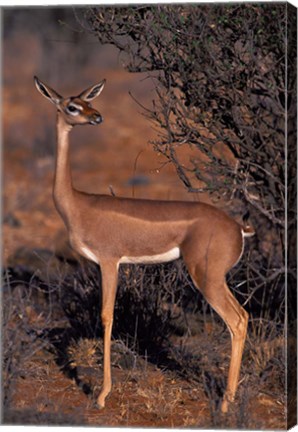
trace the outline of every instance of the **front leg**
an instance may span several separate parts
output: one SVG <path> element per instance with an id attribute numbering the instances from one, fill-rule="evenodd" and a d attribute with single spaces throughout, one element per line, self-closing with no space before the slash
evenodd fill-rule
<path id="1" fill-rule="evenodd" d="M 118 273 L 117 263 L 113 261 L 114 262 L 101 262 L 100 267 L 101 267 L 102 287 L 102 307 L 101 316 L 104 334 L 104 347 L 103 370 L 103 384 L 101 392 L 97 400 L 97 404 L 102 409 L 105 405 L 105 400 L 108 394 L 110 393 L 112 384 L 111 377 L 111 337 L 113 321 L 113 317 L 116 294 L 117 289 Z"/>

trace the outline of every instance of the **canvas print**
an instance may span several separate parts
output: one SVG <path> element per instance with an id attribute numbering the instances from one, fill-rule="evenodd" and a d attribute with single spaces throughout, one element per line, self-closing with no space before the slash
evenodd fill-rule
<path id="1" fill-rule="evenodd" d="M 24 425 L 277 430 L 285 430 L 297 424 L 297 374 L 296 357 L 297 299 L 296 238 L 297 192 L 297 9 L 288 2 L 143 4 L 46 7 L 2 7 L 2 115 L 3 119 L 2 234 L 2 425 Z"/>

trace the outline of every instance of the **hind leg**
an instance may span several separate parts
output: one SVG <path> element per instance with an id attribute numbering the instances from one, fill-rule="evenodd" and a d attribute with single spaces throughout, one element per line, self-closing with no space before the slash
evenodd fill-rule
<path id="1" fill-rule="evenodd" d="M 243 350 L 246 337 L 248 320 L 248 314 L 240 305 L 230 291 L 225 281 L 224 275 L 220 278 L 217 274 L 217 278 L 212 277 L 209 272 L 203 272 L 196 266 L 193 270 L 190 266 L 189 270 L 195 285 L 202 293 L 207 301 L 223 320 L 226 324 L 231 334 L 231 357 L 228 376 L 227 387 L 224 396 L 221 409 L 224 413 L 228 411 L 228 406 L 229 402 L 233 402 L 237 388 L 239 379 L 240 369 Z"/>
<path id="2" fill-rule="evenodd" d="M 226 301 L 223 310 L 215 301 L 215 305 L 210 302 L 210 304 L 224 320 L 231 334 L 231 357 L 228 376 L 227 386 L 221 408 L 224 413 L 228 411 L 228 406 L 229 402 L 233 402 L 238 385 L 243 351 L 247 332 L 248 314 L 240 305 L 230 291 L 226 283 L 224 283 L 224 289 Z"/>

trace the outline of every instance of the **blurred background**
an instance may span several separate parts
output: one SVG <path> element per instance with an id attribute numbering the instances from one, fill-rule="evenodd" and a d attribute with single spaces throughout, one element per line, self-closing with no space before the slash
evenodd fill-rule
<path id="1" fill-rule="evenodd" d="M 164 160 L 155 153 L 149 141 L 154 139 L 156 132 L 148 120 L 142 114 L 142 109 L 134 99 L 144 106 L 150 105 L 154 95 L 154 83 L 145 75 L 127 73 L 122 66 L 122 60 L 115 48 L 111 46 L 101 46 L 94 36 L 81 26 L 78 10 L 70 6 L 55 8 L 50 7 L 2 8 L 3 36 L 3 178 L 4 262 L 20 247 L 40 247 L 54 249 L 60 247 L 63 224 L 56 212 L 52 200 L 52 187 L 55 158 L 55 108 L 37 92 L 33 80 L 34 74 L 65 97 L 75 95 L 106 77 L 107 83 L 101 96 L 93 102 L 104 118 L 104 123 L 99 127 L 86 126 L 74 129 L 71 135 L 71 161 L 74 187 L 91 192 L 111 194 L 110 189 L 118 196 L 134 196 L 139 198 L 182 199 L 195 199 L 187 194 L 172 167 L 164 164 Z"/>

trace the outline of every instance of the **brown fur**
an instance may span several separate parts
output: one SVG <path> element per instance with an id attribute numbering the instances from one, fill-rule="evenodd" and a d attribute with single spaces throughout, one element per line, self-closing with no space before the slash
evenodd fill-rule
<path id="1" fill-rule="evenodd" d="M 222 405 L 222 411 L 227 412 L 228 402 L 234 399 L 238 383 L 243 348 L 247 329 L 248 315 L 235 299 L 228 288 L 225 279 L 226 274 L 240 258 L 243 250 L 244 234 L 252 234 L 250 225 L 243 227 L 220 210 L 207 204 L 190 202 L 141 200 L 89 194 L 73 189 L 69 160 L 69 134 L 73 125 L 88 123 L 100 115 L 87 101 L 97 96 L 103 87 L 103 82 L 88 89 L 72 100 L 83 108 L 75 117 L 66 112 L 70 99 L 64 99 L 49 87 L 42 83 L 36 77 L 36 86 L 43 95 L 56 105 L 58 111 L 57 118 L 57 155 L 54 188 L 54 198 L 55 204 L 68 229 L 71 245 L 77 252 L 94 260 L 100 265 L 102 276 L 102 321 L 104 329 L 104 380 L 102 390 L 98 399 L 98 405 L 103 407 L 111 388 L 110 354 L 114 304 L 116 295 L 118 267 L 122 257 L 146 257 L 164 255 L 178 248 L 195 285 L 214 309 L 224 320 L 231 334 L 232 349 L 227 388 Z"/>

